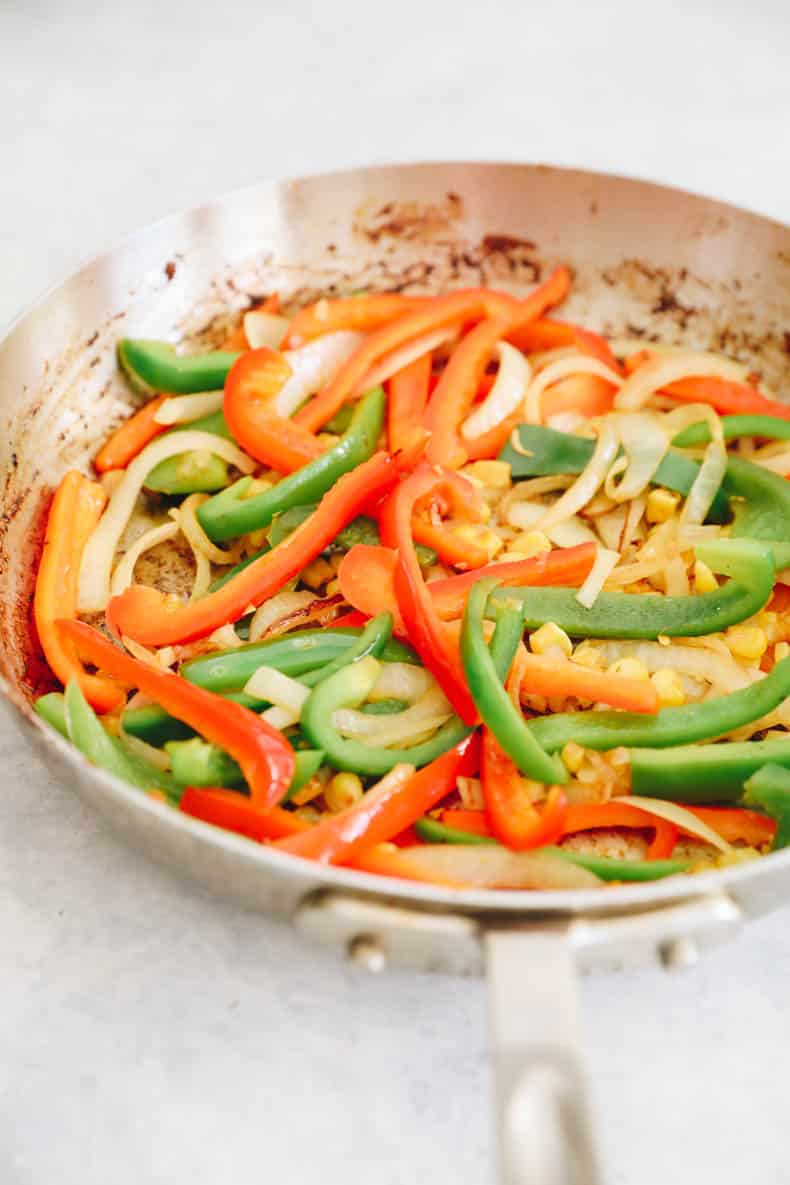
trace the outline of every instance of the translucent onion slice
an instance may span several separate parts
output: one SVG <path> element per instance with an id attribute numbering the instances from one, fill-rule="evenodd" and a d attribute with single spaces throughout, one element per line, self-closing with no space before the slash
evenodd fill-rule
<path id="1" fill-rule="evenodd" d="M 340 366 L 350 357 L 364 339 L 364 335 L 351 331 L 343 330 L 324 335 L 297 349 L 284 352 L 284 356 L 291 368 L 292 374 L 275 398 L 275 409 L 279 415 L 289 417 L 311 396 L 332 380 Z"/>
<path id="2" fill-rule="evenodd" d="M 434 875 L 440 880 L 454 882 L 462 887 L 536 890 L 588 889 L 602 886 L 599 878 L 556 853 L 544 851 L 526 852 L 514 852 L 499 846 L 481 846 L 443 845 L 439 844 L 400 848 L 401 858 L 411 863 L 424 874 Z"/>
<path id="3" fill-rule="evenodd" d="M 263 348 L 278 349 L 290 324 L 289 318 L 259 310 L 252 310 L 244 314 L 243 320 L 244 332 L 250 347 L 254 349 Z"/>
<path id="4" fill-rule="evenodd" d="M 292 712 L 299 714 L 310 693 L 310 689 L 298 681 L 271 667 L 260 666 L 249 679 L 244 688 L 245 693 L 266 701 L 275 706 L 287 709 Z"/>
<path id="5" fill-rule="evenodd" d="M 175 522 L 168 522 L 151 528 L 138 538 L 135 542 L 126 552 L 116 566 L 111 579 L 111 596 L 118 596 L 132 584 L 134 569 L 140 557 L 147 551 L 175 537 L 179 531 L 179 525 Z"/>
<path id="6" fill-rule="evenodd" d="M 666 415 L 663 422 L 672 436 L 690 424 L 704 420 L 710 428 L 711 440 L 705 449 L 699 471 L 687 496 L 680 518 L 681 525 L 702 524 L 722 483 L 727 467 L 727 454 L 721 419 L 710 406 L 702 404 L 689 404 Z"/>
<path id="7" fill-rule="evenodd" d="M 591 374 L 604 378 L 619 388 L 623 386 L 623 379 L 614 371 L 598 359 L 579 353 L 561 358 L 551 363 L 544 368 L 533 378 L 528 387 L 524 405 L 524 415 L 527 423 L 538 424 L 542 422 L 542 411 L 541 400 L 543 392 L 553 384 L 566 377 L 577 374 Z"/>
<path id="8" fill-rule="evenodd" d="M 605 547 L 611 550 L 619 551 L 626 521 L 627 511 L 625 506 L 620 505 L 605 514 L 598 516 L 594 519 L 595 527 Z"/>
<path id="9" fill-rule="evenodd" d="M 400 662 L 382 663 L 380 673 L 376 683 L 367 698 L 372 702 L 391 699 L 413 703 L 431 689 L 436 684 L 433 676 L 421 666 Z"/>
<path id="10" fill-rule="evenodd" d="M 690 591 L 689 581 L 685 561 L 679 553 L 668 560 L 665 570 L 665 591 L 667 596 L 678 597 L 688 596 Z"/>
<path id="11" fill-rule="evenodd" d="M 636 410 L 642 407 L 653 393 L 673 382 L 692 377 L 717 377 L 738 382 L 744 381 L 749 369 L 743 365 L 715 355 L 690 351 L 684 351 L 678 354 L 665 354 L 647 361 L 632 374 L 621 387 L 615 398 L 615 406 L 621 410 Z M 652 348 L 652 344 L 648 342 L 648 348 Z"/>
<path id="12" fill-rule="evenodd" d="M 609 575 L 620 559 L 619 552 L 598 546 L 593 566 L 584 582 L 576 594 L 577 601 L 585 608 L 591 608 L 602 590 L 605 582 Z"/>
<path id="13" fill-rule="evenodd" d="M 548 417 L 546 421 L 546 426 L 554 430 L 569 434 L 574 434 L 579 427 L 585 422 L 585 417 L 576 411 L 569 410 L 564 412 L 557 413 Z"/>
<path id="14" fill-rule="evenodd" d="M 272 706 L 260 714 L 261 719 L 265 720 L 271 727 L 281 731 L 299 722 L 301 711 L 296 711 L 278 706 Z"/>
<path id="15" fill-rule="evenodd" d="M 308 590 L 297 590 L 287 589 L 266 600 L 257 610 L 250 623 L 249 636 L 250 641 L 255 642 L 260 638 L 277 622 L 310 605 L 316 598 L 315 593 Z"/>
<path id="16" fill-rule="evenodd" d="M 598 542 L 593 531 L 575 516 L 571 516 L 568 520 L 547 529 L 545 533 L 551 542 L 561 547 L 570 547 L 587 542 Z M 531 530 L 546 514 L 546 505 L 524 501 L 526 502 L 516 502 L 508 509 L 506 518 L 509 524 L 522 530 Z"/>
<path id="17" fill-rule="evenodd" d="M 432 331 L 405 344 L 384 357 L 368 372 L 357 389 L 362 393 L 382 384 L 396 373 L 427 353 L 455 340 L 459 334 L 458 326 L 449 326 Z"/>
<path id="18" fill-rule="evenodd" d="M 641 661 L 650 673 L 667 669 L 674 670 L 679 674 L 702 680 L 724 693 L 741 689 L 754 681 L 752 676 L 741 669 L 725 646 L 726 655 L 710 650 L 672 642 L 665 646 L 657 642 L 614 641 L 584 642 L 584 650 L 593 649 L 601 656 L 603 665 L 608 666 L 622 658 L 633 657 Z"/>
<path id="19" fill-rule="evenodd" d="M 701 839 L 723 852 L 731 852 L 731 846 L 706 824 L 689 811 L 673 802 L 659 799 L 630 795 L 612 798 L 610 802 L 631 805 L 672 823 L 684 831 Z"/>
<path id="20" fill-rule="evenodd" d="M 785 477 L 790 476 L 790 450 L 786 450 L 776 453 L 763 450 L 757 450 L 749 457 L 750 461 L 779 475 Z"/>
<path id="21" fill-rule="evenodd" d="M 452 711 L 448 702 L 439 688 L 435 685 L 408 709 L 388 716 L 379 716 L 368 714 L 352 709 L 338 709 L 333 716 L 334 725 L 342 734 L 378 747 L 413 744 L 417 738 L 434 731 L 451 717 Z"/>
<path id="22" fill-rule="evenodd" d="M 468 810 L 484 810 L 486 805 L 482 784 L 480 778 L 459 776 L 457 780 L 456 785 L 463 807 Z"/>
<path id="23" fill-rule="evenodd" d="M 161 436 L 147 445 L 128 467 L 84 549 L 80 572 L 79 595 L 79 611 L 84 612 L 97 612 L 105 609 L 110 595 L 110 574 L 116 549 L 129 520 L 145 480 L 152 468 L 162 460 L 193 450 L 211 452 L 221 457 L 245 474 L 251 473 L 257 464 L 232 442 L 209 433 L 193 429 L 185 429 L 181 432 Z"/>
<path id="24" fill-rule="evenodd" d="M 229 557 L 212 543 L 207 537 L 196 516 L 197 509 L 209 496 L 199 492 L 186 497 L 179 507 L 171 509 L 169 513 L 179 526 L 192 551 L 196 569 L 195 576 L 189 600 L 195 600 L 207 593 L 211 583 L 211 562 L 232 563 L 238 556 Z M 217 555 L 222 557 L 221 561 L 215 560 Z"/>
<path id="25" fill-rule="evenodd" d="M 465 439 L 472 440 L 494 428 L 513 413 L 522 404 L 530 381 L 531 372 L 529 364 L 521 352 L 507 342 L 498 342 L 496 349 L 499 361 L 499 367 L 493 386 L 484 401 L 468 416 L 461 428 L 461 436 Z"/>
<path id="26" fill-rule="evenodd" d="M 155 412 L 154 419 L 157 423 L 165 425 L 173 425 L 192 421 L 220 410 L 223 405 L 224 391 L 216 391 L 173 397 L 166 399 Z"/>
<path id="27" fill-rule="evenodd" d="M 604 487 L 607 496 L 618 502 L 625 502 L 639 495 L 644 491 L 670 447 L 671 436 L 668 430 L 657 417 L 641 414 L 614 416 L 615 423 L 626 458 L 626 464 L 621 480 L 616 481 L 617 460 L 608 474 Z"/>
<path id="28" fill-rule="evenodd" d="M 619 439 L 615 428 L 606 418 L 597 422 L 597 439 L 594 451 L 588 464 L 577 479 L 535 525 L 537 529 L 545 531 L 547 527 L 555 525 L 571 517 L 584 507 L 594 496 L 602 485 L 619 448 Z"/>

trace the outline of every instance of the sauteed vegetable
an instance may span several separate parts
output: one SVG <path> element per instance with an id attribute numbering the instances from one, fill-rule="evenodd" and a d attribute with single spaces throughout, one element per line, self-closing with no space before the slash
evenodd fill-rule
<path id="1" fill-rule="evenodd" d="M 103 445 L 95 460 L 96 478 L 69 471 L 53 495 L 36 583 L 34 617 L 40 647 L 64 690 L 39 697 L 36 712 L 92 762 L 174 809 L 299 858 L 450 887 L 584 888 L 688 874 L 764 855 L 790 839 L 790 412 L 738 361 L 673 345 L 613 340 L 549 315 L 570 290 L 570 273 L 562 266 L 526 298 L 482 288 L 441 295 L 357 294 L 283 312 L 277 295 L 247 313 L 220 350 L 195 355 L 161 341 L 120 340 L 119 369 L 145 402 Z M 163 576 L 176 566 L 189 594 L 174 593 Z"/>

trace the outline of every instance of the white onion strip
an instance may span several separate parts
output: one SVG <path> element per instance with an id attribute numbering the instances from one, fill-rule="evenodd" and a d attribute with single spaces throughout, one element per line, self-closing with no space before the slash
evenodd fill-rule
<path id="1" fill-rule="evenodd" d="M 232 442 L 212 434 L 192 429 L 161 436 L 145 447 L 128 467 L 84 549 L 80 572 L 79 593 L 79 610 L 85 613 L 105 610 L 110 594 L 110 574 L 116 549 L 129 520 L 146 478 L 152 469 L 162 460 L 194 450 L 203 450 L 219 456 L 247 475 L 255 469 L 256 464 Z"/>
<path id="2" fill-rule="evenodd" d="M 194 552 L 199 552 L 210 562 L 219 565 L 233 565 L 241 559 L 245 544 L 243 540 L 237 541 L 231 548 L 223 549 L 217 547 L 205 532 L 197 516 L 197 510 L 210 496 L 204 493 L 195 493 L 186 498 L 178 508 L 171 509 L 170 514 L 180 525 L 183 532 Z"/>
<path id="3" fill-rule="evenodd" d="M 595 533 L 574 515 L 553 527 L 549 527 L 545 532 L 550 541 L 560 547 L 569 547 L 588 542 L 598 542 Z M 525 501 L 516 501 L 507 510 L 506 520 L 509 524 L 522 530 L 530 530 L 545 515 L 546 505 Z"/>
<path id="4" fill-rule="evenodd" d="M 688 351 L 683 353 L 659 356 L 651 359 L 638 368 L 624 383 L 615 397 L 615 406 L 621 410 L 635 410 L 641 408 L 653 393 L 676 381 L 693 377 L 717 377 L 732 381 L 743 382 L 749 370 L 741 364 L 709 354 Z"/>
<path id="5" fill-rule="evenodd" d="M 255 613 L 250 623 L 249 639 L 252 643 L 259 640 L 276 622 L 280 621 L 305 608 L 316 600 L 316 594 L 308 590 L 301 590 L 285 589 L 262 603 Z"/>
<path id="6" fill-rule="evenodd" d="M 684 831 L 710 844 L 723 852 L 731 852 L 731 846 L 710 827 L 689 811 L 675 803 L 664 800 L 631 795 L 611 798 L 610 802 L 631 805 L 665 820 L 675 825 Z"/>
<path id="7" fill-rule="evenodd" d="M 607 478 L 605 489 L 607 496 L 618 502 L 626 502 L 641 494 L 650 482 L 669 448 L 671 438 L 668 429 L 655 417 L 641 414 L 615 416 L 615 421 L 621 443 L 627 459 L 627 464 L 623 477 L 619 482 L 615 482 L 614 465 Z"/>
<path id="8" fill-rule="evenodd" d="M 178 534 L 179 528 L 178 524 L 174 522 L 168 522 L 151 528 L 138 538 L 126 552 L 116 566 L 112 576 L 111 585 L 111 596 L 118 596 L 132 584 L 134 569 L 140 557 L 147 551 L 173 538 Z"/>
<path id="9" fill-rule="evenodd" d="M 278 349 L 288 329 L 290 322 L 288 318 L 260 310 L 252 310 L 244 314 L 243 321 L 244 332 L 250 347 L 254 349 L 265 348 Z"/>
<path id="10" fill-rule="evenodd" d="M 286 709 L 299 715 L 310 693 L 310 689 L 298 681 L 271 667 L 261 666 L 254 673 L 247 682 L 244 688 L 246 694 L 268 702 L 274 706 Z"/>
<path id="11" fill-rule="evenodd" d="M 535 525 L 537 529 L 543 530 L 569 518 L 583 508 L 594 496 L 602 484 L 619 448 L 618 436 L 613 424 L 601 419 L 598 423 L 598 436 L 595 448 L 589 463 L 577 479 L 542 517 Z"/>
<path id="12" fill-rule="evenodd" d="M 576 594 L 576 600 L 584 607 L 589 609 L 593 606 L 603 588 L 605 582 L 609 575 L 620 559 L 619 552 L 598 546 L 593 566 L 588 575 Z"/>
<path id="13" fill-rule="evenodd" d="M 589 374 L 604 378 L 619 388 L 623 386 L 623 379 L 614 371 L 598 359 L 582 354 L 576 354 L 572 356 L 561 358 L 545 367 L 534 377 L 527 390 L 524 409 L 526 423 L 538 424 L 542 423 L 542 395 L 547 388 L 564 378 L 578 374 Z"/>
<path id="14" fill-rule="evenodd" d="M 461 427 L 461 437 L 472 440 L 494 428 L 513 413 L 523 401 L 530 382 L 531 370 L 528 362 L 521 352 L 507 342 L 498 342 L 496 349 L 499 361 L 499 367 L 493 386 L 483 402 L 472 411 Z"/>
<path id="15" fill-rule="evenodd" d="M 663 422 L 672 435 L 689 425 L 702 420 L 708 424 L 711 434 L 711 440 L 704 452 L 702 463 L 686 499 L 680 518 L 681 526 L 702 524 L 722 483 L 727 467 L 727 454 L 721 419 L 710 406 L 702 404 L 689 404 L 668 414 Z"/>
<path id="16" fill-rule="evenodd" d="M 284 356 L 293 371 L 290 377 L 275 397 L 274 406 L 279 415 L 289 417 L 311 396 L 332 380 L 340 367 L 356 350 L 364 339 L 364 335 L 352 331 L 342 330 L 324 335 L 297 349 L 284 352 Z"/>
<path id="17" fill-rule="evenodd" d="M 457 338 L 460 330 L 457 326 L 446 326 L 430 332 L 409 342 L 388 354 L 369 370 L 357 387 L 358 393 L 363 393 L 381 384 L 422 356 Z"/>
<path id="18" fill-rule="evenodd" d="M 156 423 L 164 425 L 173 425 L 190 422 L 223 409 L 224 391 L 215 391 L 174 397 L 166 399 L 155 412 L 154 419 Z"/>
<path id="19" fill-rule="evenodd" d="M 435 684 L 434 678 L 425 668 L 413 664 L 398 662 L 382 663 L 379 676 L 368 696 L 369 701 L 374 702 L 389 699 L 401 700 L 412 703 L 429 691 Z"/>
<path id="20" fill-rule="evenodd" d="M 426 875 L 464 887 L 534 890 L 582 889 L 599 887 L 603 884 L 598 877 L 557 853 L 545 851 L 515 852 L 504 847 L 437 844 L 425 845 L 400 849 L 401 858 Z"/>

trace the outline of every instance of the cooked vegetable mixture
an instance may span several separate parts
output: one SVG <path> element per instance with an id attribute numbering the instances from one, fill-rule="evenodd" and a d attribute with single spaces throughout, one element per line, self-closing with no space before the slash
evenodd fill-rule
<path id="1" fill-rule="evenodd" d="M 790 842 L 790 414 L 739 361 L 666 344 L 611 340 L 547 314 L 568 295 L 571 273 L 562 267 L 525 299 L 483 288 L 430 297 L 379 293 L 324 300 L 285 316 L 276 295 L 248 312 L 220 351 L 186 354 L 164 342 L 123 339 L 117 347 L 120 369 L 146 402 L 105 443 L 94 461 L 98 480 L 71 470 L 53 496 L 36 584 L 35 622 L 42 651 L 65 690 L 39 697 L 35 710 L 92 762 L 178 811 L 308 860 L 452 887 L 555 889 L 651 880 L 755 858 Z M 189 550 L 190 596 L 134 582 L 138 562 Z"/>

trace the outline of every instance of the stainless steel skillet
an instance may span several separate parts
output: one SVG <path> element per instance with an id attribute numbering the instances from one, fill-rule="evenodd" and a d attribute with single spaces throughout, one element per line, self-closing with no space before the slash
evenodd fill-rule
<path id="1" fill-rule="evenodd" d="M 779 390 L 790 372 L 790 228 L 706 199 L 636 181 L 548 167 L 460 163 L 377 168 L 254 187 L 150 227 L 80 271 L 19 321 L 0 345 L 0 665 L 2 688 L 46 760 L 130 840 L 217 893 L 294 923 L 307 935 L 374 969 L 392 965 L 490 975 L 502 1180 L 509 1185 L 593 1185 L 600 1179 L 590 1129 L 577 1031 L 575 973 L 596 966 L 614 967 L 656 955 L 671 967 L 691 961 L 701 946 L 729 935 L 742 920 L 780 904 L 790 893 L 790 851 L 718 874 L 595 892 L 535 893 L 455 893 L 309 865 L 198 823 L 167 809 L 93 768 L 30 714 L 29 699 L 43 673 L 30 641 L 29 604 L 38 535 L 48 492 L 67 466 L 87 465 L 98 443 L 133 400 L 115 371 L 113 348 L 118 335 L 168 337 L 209 344 L 221 337 L 228 319 L 253 297 L 276 289 L 291 300 L 365 288 L 432 290 L 481 282 L 522 292 L 556 261 L 571 262 L 577 277 L 567 316 L 619 335 L 653 337 L 717 349 L 748 360 Z"/>

